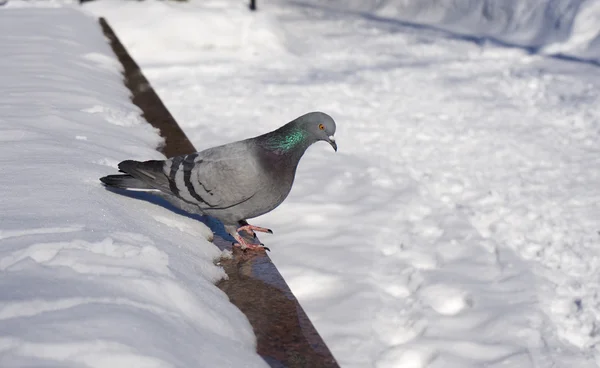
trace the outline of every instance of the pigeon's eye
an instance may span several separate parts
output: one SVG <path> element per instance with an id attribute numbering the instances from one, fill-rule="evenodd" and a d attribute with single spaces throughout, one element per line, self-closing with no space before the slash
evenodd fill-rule
<path id="1" fill-rule="evenodd" d="M 324 130 L 325 128 L 323 124 L 319 124 L 319 126 L 318 126 L 320 130 Z"/>

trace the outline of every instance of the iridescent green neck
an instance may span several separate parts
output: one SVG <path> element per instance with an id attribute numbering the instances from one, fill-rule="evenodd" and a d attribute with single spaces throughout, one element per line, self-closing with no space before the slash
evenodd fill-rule
<path id="1" fill-rule="evenodd" d="M 306 132 L 300 128 L 294 127 L 294 128 L 277 131 L 267 140 L 267 148 L 274 150 L 280 150 L 285 152 L 290 151 L 296 148 L 305 144 L 307 136 Z"/>

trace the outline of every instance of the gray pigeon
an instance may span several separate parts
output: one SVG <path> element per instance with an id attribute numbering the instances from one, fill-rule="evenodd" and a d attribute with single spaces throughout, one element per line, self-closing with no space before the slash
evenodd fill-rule
<path id="1" fill-rule="evenodd" d="M 238 233 L 243 230 L 255 237 L 254 231 L 273 233 L 269 229 L 250 225 L 245 221 L 271 211 L 284 201 L 291 189 L 299 161 L 308 147 L 318 141 L 327 141 L 337 152 L 337 147 L 334 137 L 336 124 L 330 116 L 321 112 L 312 112 L 301 116 L 276 130 L 256 137 L 211 148 L 196 153 L 174 157 L 166 160 L 155 160 L 142 162 L 130 160 L 123 161 L 117 167 L 126 174 L 109 175 L 99 179 L 107 186 L 125 189 L 158 191 L 161 195 L 185 211 L 212 216 L 223 223 L 227 232 L 232 235 L 242 249 L 262 247 L 246 242 Z"/>

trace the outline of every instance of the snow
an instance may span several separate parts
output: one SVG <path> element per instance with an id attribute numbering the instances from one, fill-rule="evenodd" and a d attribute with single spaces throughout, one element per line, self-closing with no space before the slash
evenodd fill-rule
<path id="1" fill-rule="evenodd" d="M 399 23 L 406 26 L 417 27 L 424 26 L 448 32 L 452 36 L 457 36 L 482 42 L 488 40 L 507 45 L 517 46 L 547 54 L 600 62 L 600 3 L 596 0 L 506 0 L 502 1 L 488 0 L 475 1 L 465 0 L 442 1 L 433 0 L 330 0 L 326 2 L 310 0 L 306 0 L 298 3 L 318 7 L 325 6 L 333 12 L 350 12 L 369 19 Z"/>
<path id="2" fill-rule="evenodd" d="M 323 110 L 338 121 L 337 154 L 325 143 L 311 147 L 301 162 L 292 193 L 279 209 L 250 222 L 274 229 L 275 234 L 261 237 L 275 263 L 342 367 L 599 367 L 600 245 L 599 72 L 590 61 L 599 61 L 598 1 L 540 0 L 488 2 L 405 0 L 354 1 L 258 1 L 259 13 L 250 13 L 244 1 L 218 0 L 182 2 L 93 1 L 82 6 L 84 12 L 106 17 L 196 147 L 200 149 L 266 132 L 308 111 Z M 121 365 L 196 366 L 199 360 L 210 366 L 248 366 L 261 363 L 253 352 L 253 336 L 245 319 L 211 283 L 224 275 L 211 261 L 219 252 L 199 238 L 209 236 L 198 222 L 134 197 L 120 196 L 100 188 L 96 178 L 112 171 L 120 159 L 156 159 L 157 134 L 143 124 L 127 100 L 114 59 L 89 19 L 61 2 L 42 36 L 27 33 L 51 10 L 9 9 L 40 5 L 10 1 L 0 15 L 12 19 L 1 23 L 0 42 L 14 51 L 0 61 L 5 99 L 1 111 L 3 172 L 20 173 L 0 178 L 10 194 L 1 196 L 3 211 L 0 238 L 2 281 L 0 360 L 2 366 L 20 366 L 34 359 L 70 359 L 71 364 L 112 365 L 101 359 L 119 359 Z M 26 40 L 14 39 L 14 29 L 24 33 Z"/>
<path id="3" fill-rule="evenodd" d="M 158 133 L 140 118 L 140 111 L 129 101 L 129 92 L 123 84 L 120 68 L 95 19 L 64 3 L 20 4 L 12 1 L 0 10 L 0 48 L 4 51 L 0 63 L 0 142 L 0 201 L 2 210 L 0 220 L 0 366 L 5 367 L 192 367 L 201 362 L 214 367 L 262 367 L 266 365 L 255 352 L 255 337 L 246 318 L 213 283 L 226 275 L 213 262 L 221 253 L 205 239 L 212 237 L 210 230 L 195 219 L 177 215 L 165 208 L 142 200 L 109 192 L 99 183 L 98 177 L 115 172 L 115 166 L 122 158 L 162 159 L 155 148 L 161 141 Z"/>
<path id="4" fill-rule="evenodd" d="M 578 59 L 597 57 L 597 1 L 515 1 L 486 3 L 491 16 L 472 2 L 409 1 L 258 1 L 259 13 L 248 13 L 245 2 L 216 0 L 179 4 L 164 2 L 93 2 L 83 9 L 107 17 L 197 148 L 203 148 L 263 133 L 308 111 L 323 110 L 338 121 L 338 153 L 323 143 L 310 148 L 301 163 L 292 193 L 280 208 L 251 222 L 274 229 L 275 234 L 262 236 L 275 262 L 342 367 L 596 367 L 600 362 L 598 339 L 600 194 L 597 183 L 600 173 L 598 138 L 599 70 L 591 64 L 570 62 L 548 56 L 560 51 Z M 180 13 L 184 13 L 185 33 L 178 29 Z M 168 49 L 158 51 L 163 39 L 171 39 Z M 176 63 L 173 58 L 182 52 L 187 56 Z"/>

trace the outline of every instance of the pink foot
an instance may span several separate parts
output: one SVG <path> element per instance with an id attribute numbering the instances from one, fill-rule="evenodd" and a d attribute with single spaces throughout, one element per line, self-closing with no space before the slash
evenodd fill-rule
<path id="1" fill-rule="evenodd" d="M 266 247 L 262 244 L 251 244 L 245 241 L 240 235 L 236 233 L 233 238 L 238 242 L 233 246 L 239 246 L 243 250 L 249 249 L 253 250 L 262 249 L 269 250 L 270 252 L 270 249 Z"/>
<path id="2" fill-rule="evenodd" d="M 239 227 L 236 232 L 245 231 L 247 232 L 254 237 L 256 237 L 255 231 L 261 232 L 268 233 L 272 234 L 273 233 L 271 229 L 256 226 L 250 225 L 248 225 L 250 224 Z"/>

